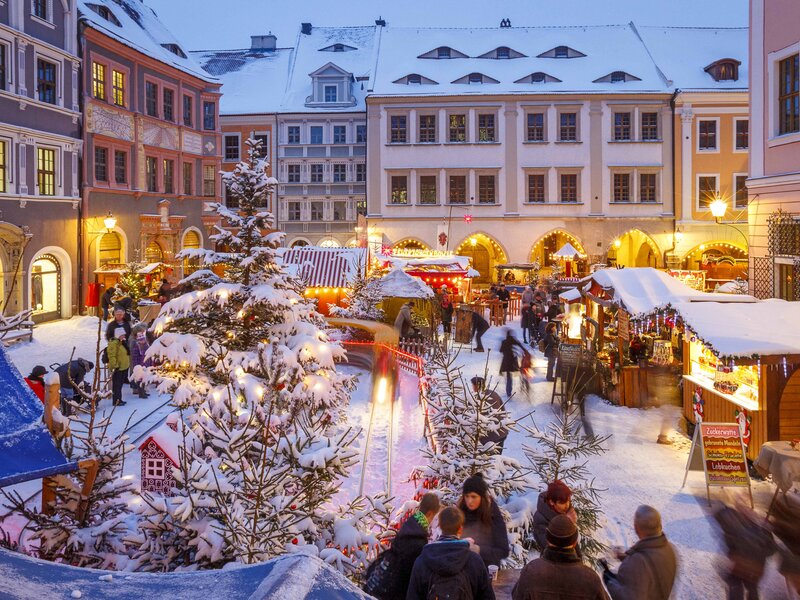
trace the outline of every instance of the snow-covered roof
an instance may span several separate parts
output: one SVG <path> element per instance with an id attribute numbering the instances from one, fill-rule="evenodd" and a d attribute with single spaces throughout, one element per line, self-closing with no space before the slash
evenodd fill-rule
<path id="1" fill-rule="evenodd" d="M 306 246 L 287 249 L 279 249 L 278 254 L 283 265 L 289 266 L 294 265 L 297 269 L 296 274 L 309 287 L 321 287 L 338 288 L 349 287 L 358 273 L 363 271 L 367 261 L 365 248 L 331 248 L 311 246 Z"/>
<path id="2" fill-rule="evenodd" d="M 395 268 L 380 280 L 382 296 L 386 297 L 409 298 L 417 298 L 422 299 L 433 298 L 435 295 L 434 291 L 420 279 L 409 275 L 399 268 Z"/>
<path id="3" fill-rule="evenodd" d="M 748 28 L 659 27 L 653 26 L 639 26 L 638 31 L 656 63 L 675 87 L 684 90 L 746 90 L 748 86 Z M 737 80 L 716 81 L 704 69 L 720 59 L 733 59 L 740 62 Z"/>
<path id="4" fill-rule="evenodd" d="M 468 271 L 470 264 L 470 258 L 465 256 L 455 255 L 420 257 L 402 257 L 380 254 L 380 253 L 375 255 L 377 260 L 391 264 L 394 267 L 399 267 L 408 270 L 425 270 L 427 269 L 445 271 Z"/>
<path id="5" fill-rule="evenodd" d="M 180 417 L 176 412 L 167 417 L 166 421 L 149 435 L 139 447 L 144 448 L 151 440 L 157 444 L 172 461 L 173 463 L 178 464 L 179 460 L 179 448 L 184 446 L 184 433 L 185 435 L 185 443 L 196 452 L 201 452 L 201 445 L 200 441 L 191 429 L 180 422 Z M 175 426 L 175 430 L 172 429 L 171 424 Z"/>
<path id="6" fill-rule="evenodd" d="M 567 242 L 559 249 L 552 255 L 556 257 L 568 258 L 573 259 L 573 258 L 581 256 L 581 254 L 571 243 Z"/>
<path id="7" fill-rule="evenodd" d="M 749 358 L 757 356 L 800 354 L 800 302 L 791 302 L 775 299 L 770 299 L 749 303 L 693 303 L 677 302 L 673 307 L 692 331 L 723 358 Z"/>
<path id="8" fill-rule="evenodd" d="M 577 288 L 571 288 L 564 291 L 559 294 L 559 297 L 563 302 L 568 303 L 576 302 L 582 298 L 582 295 L 579 289 Z"/>
<path id="9" fill-rule="evenodd" d="M 82 22 L 127 46 L 167 65 L 173 67 L 209 83 L 217 84 L 218 80 L 202 69 L 195 60 L 161 22 L 153 9 L 140 0 L 78 0 L 79 17 Z M 114 20 L 106 19 L 97 12 L 98 7 L 109 11 Z M 168 48 L 176 49 L 177 54 Z"/>
<path id="10" fill-rule="evenodd" d="M 223 85 L 223 95 L 220 102 L 220 113 L 224 115 L 241 114 L 256 114 L 280 111 L 293 54 L 293 48 L 278 48 L 274 50 L 245 50 L 195 51 L 190 53 L 209 73 L 219 78 Z"/>

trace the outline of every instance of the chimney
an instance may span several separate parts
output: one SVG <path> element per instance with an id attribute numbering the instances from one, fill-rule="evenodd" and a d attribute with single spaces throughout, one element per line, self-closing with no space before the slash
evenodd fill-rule
<path id="1" fill-rule="evenodd" d="M 276 49 L 276 45 L 277 37 L 270 32 L 268 35 L 251 35 L 251 50 L 261 50 L 270 51 Z"/>
<path id="2" fill-rule="evenodd" d="M 378 17 L 380 18 L 375 21 L 376 26 L 383 27 L 387 26 L 386 25 L 386 21 L 381 18 L 383 17 Z"/>
<path id="3" fill-rule="evenodd" d="M 312 24 L 310 23 L 301 23 L 301 33 L 305 35 L 310 35 L 312 31 Z"/>

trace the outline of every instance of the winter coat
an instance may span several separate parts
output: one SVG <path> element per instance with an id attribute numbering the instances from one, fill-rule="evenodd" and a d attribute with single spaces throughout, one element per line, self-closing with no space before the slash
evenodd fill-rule
<path id="1" fill-rule="evenodd" d="M 614 600 L 669 600 L 677 570 L 677 560 L 675 550 L 664 534 L 642 539 L 627 551 L 616 576 L 609 579 L 607 585 L 610 596 Z"/>
<path id="2" fill-rule="evenodd" d="M 459 540 L 449 536 L 442 536 L 438 541 L 426 545 L 414 564 L 406 598 L 408 600 L 425 600 L 432 576 L 436 574 L 447 577 L 463 572 L 466 576 L 472 590 L 472 596 L 474 600 L 494 600 L 495 597 L 486 567 L 478 555 L 471 551 L 468 541 Z"/>
<path id="3" fill-rule="evenodd" d="M 520 325 L 522 329 L 528 329 L 532 327 L 533 321 L 533 310 L 531 306 L 523 304 L 521 311 L 521 321 Z"/>
<path id="4" fill-rule="evenodd" d="M 531 290 L 524 290 L 521 296 L 521 303 L 524 307 L 524 305 L 532 305 L 534 301 L 534 292 Z"/>
<path id="5" fill-rule="evenodd" d="M 105 338 L 109 341 L 115 338 L 115 331 L 118 327 L 122 327 L 125 331 L 126 335 L 126 339 L 130 339 L 131 335 L 131 326 L 129 321 L 126 317 L 122 322 L 119 322 L 115 319 L 108 322 L 106 329 Z"/>
<path id="6" fill-rule="evenodd" d="M 429 529 L 421 524 L 416 516 L 422 513 L 413 513 L 401 526 L 391 546 L 391 579 L 394 583 L 391 593 L 380 598 L 380 600 L 402 600 L 406 598 L 413 567 L 415 562 L 428 542 Z"/>
<path id="7" fill-rule="evenodd" d="M 479 520 L 478 511 L 472 511 L 463 506 L 462 511 L 465 517 L 462 539 L 472 538 L 475 544 L 480 547 L 480 555 L 486 565 L 499 565 L 501 560 L 509 555 L 508 533 L 505 521 L 495 500 L 491 500 L 491 521 L 488 525 Z"/>
<path id="8" fill-rule="evenodd" d="M 399 311 L 394 324 L 395 329 L 397 329 L 401 337 L 407 337 L 413 328 L 413 324 L 411 314 L 411 309 L 408 304 L 404 304 Z"/>
<path id="9" fill-rule="evenodd" d="M 472 331 L 473 335 L 477 332 L 482 333 L 486 332 L 490 327 L 489 323 L 487 322 L 485 318 L 476 312 L 472 312 Z"/>
<path id="10" fill-rule="evenodd" d="M 551 304 L 547 310 L 546 315 L 549 321 L 553 320 L 560 314 L 560 310 L 558 304 Z"/>
<path id="11" fill-rule="evenodd" d="M 544 337 L 544 355 L 548 358 L 555 355 L 558 349 L 559 342 L 557 337 L 551 333 L 547 333 Z"/>
<path id="12" fill-rule="evenodd" d="M 504 288 L 499 288 L 496 293 L 499 300 L 504 304 L 508 304 L 510 297 L 510 292 Z"/>
<path id="13" fill-rule="evenodd" d="M 149 348 L 149 344 L 146 339 L 144 340 L 139 340 L 138 338 L 130 342 L 130 354 L 131 368 L 138 366 L 149 366 L 149 360 L 145 360 L 145 354 Z"/>
<path id="14" fill-rule="evenodd" d="M 500 445 L 508 436 L 508 430 L 505 428 L 501 428 L 497 431 L 488 433 L 479 439 L 479 443 L 484 444 L 488 442 L 493 442 Z M 487 398 L 493 409 L 504 411 L 504 404 L 499 394 L 493 390 L 491 391 L 487 391 Z"/>
<path id="15" fill-rule="evenodd" d="M 112 299 L 115 292 L 116 291 L 108 290 L 101 296 L 101 308 L 106 309 L 110 309 L 113 305 L 113 301 Z"/>
<path id="16" fill-rule="evenodd" d="M 25 381 L 42 403 L 44 403 L 44 396 L 45 392 L 44 383 L 42 379 L 36 378 L 24 377 Z"/>
<path id="17" fill-rule="evenodd" d="M 79 358 L 65 363 L 56 368 L 55 371 L 59 376 L 59 382 L 62 390 L 68 389 L 74 385 L 77 390 L 86 375 L 94 366 L 92 362 Z"/>
<path id="18" fill-rule="evenodd" d="M 517 357 L 514 351 L 514 347 L 519 347 L 524 352 L 526 351 L 524 347 L 517 339 L 512 336 L 508 336 L 502 342 L 500 348 L 502 359 L 500 367 L 500 373 L 513 372 L 519 371 L 519 366 Z"/>
<path id="19" fill-rule="evenodd" d="M 522 570 L 518 581 L 512 590 L 512 600 L 609 600 L 598 573 L 583 564 L 574 549 L 565 549 L 547 548 L 542 557 L 529 562 Z M 650 596 L 640 596 L 638 600 L 651 600 Z"/>
<path id="20" fill-rule="evenodd" d="M 552 519 L 559 514 L 547 503 L 547 492 L 541 492 L 538 497 L 537 508 L 533 518 L 533 534 L 536 542 L 543 553 L 548 547 L 546 536 L 546 529 Z M 577 515 L 574 508 L 571 505 L 566 514 L 573 522 L 577 523 Z"/>
<path id="21" fill-rule="evenodd" d="M 727 555 L 731 562 L 730 571 L 733 576 L 748 582 L 758 582 L 764 574 L 766 561 L 777 549 L 773 536 L 765 527 L 751 520 L 732 508 L 724 507 L 715 514 L 715 518 L 721 527 L 726 545 Z"/>
<path id="22" fill-rule="evenodd" d="M 440 301 L 440 307 L 443 321 L 448 322 L 452 321 L 453 314 L 454 308 L 452 301 L 452 297 L 447 293 L 442 293 Z"/>
<path id="23" fill-rule="evenodd" d="M 123 371 L 127 371 L 130 367 L 130 356 L 127 348 L 123 342 L 116 338 L 108 342 L 107 352 L 108 360 L 108 367 L 110 370 Z"/>

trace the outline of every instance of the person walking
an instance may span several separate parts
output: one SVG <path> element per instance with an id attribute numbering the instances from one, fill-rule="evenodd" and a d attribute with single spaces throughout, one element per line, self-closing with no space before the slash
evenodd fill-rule
<path id="1" fill-rule="evenodd" d="M 531 306 L 534 301 L 534 293 L 530 285 L 526 285 L 520 299 L 523 306 L 527 305 Z"/>
<path id="2" fill-rule="evenodd" d="M 506 338 L 501 342 L 500 351 L 502 358 L 500 368 L 500 374 L 506 374 L 506 392 L 507 398 L 510 398 L 513 390 L 513 373 L 519 372 L 519 365 L 515 350 L 516 347 L 520 348 L 523 354 L 527 352 L 525 348 L 513 335 L 510 329 L 506 332 Z"/>
<path id="3" fill-rule="evenodd" d="M 110 311 L 114 304 L 113 298 L 116 292 L 116 288 L 113 285 L 104 292 L 101 298 L 101 306 L 103 313 L 103 320 L 106 321 L 109 319 Z"/>
<path id="4" fill-rule="evenodd" d="M 397 330 L 401 339 L 408 338 L 413 331 L 413 324 L 411 311 L 414 306 L 413 300 L 403 304 L 395 320 L 394 326 Z"/>
<path id="5" fill-rule="evenodd" d="M 548 322 L 546 327 L 543 342 L 543 351 L 544 355 L 547 359 L 547 366 L 546 381 L 555 381 L 554 372 L 558 351 L 558 339 L 556 333 L 556 324 Z"/>
<path id="6" fill-rule="evenodd" d="M 475 376 L 470 381 L 472 388 L 474 394 L 484 393 L 489 405 L 495 410 L 500 411 L 505 415 L 505 409 L 504 404 L 499 394 L 493 390 L 485 390 L 485 382 L 484 378 Z M 497 454 L 502 454 L 505 441 L 508 435 L 508 430 L 502 426 L 501 422 L 496 423 L 498 428 L 497 431 L 487 432 L 478 440 L 481 445 L 491 442 L 496 444 Z"/>
<path id="7" fill-rule="evenodd" d="M 132 376 L 134 370 L 137 366 L 146 367 L 150 366 L 150 361 L 144 357 L 150 346 L 147 337 L 145 324 L 141 323 L 133 327 L 131 334 L 133 338 L 129 344 L 130 348 L 131 374 L 130 380 L 133 391 L 141 398 L 148 398 L 149 396 L 146 390 L 146 384 L 135 380 Z"/>
<path id="8" fill-rule="evenodd" d="M 490 327 L 489 323 L 479 314 L 473 311 L 472 314 L 472 337 L 474 337 L 476 342 L 475 352 L 484 352 L 484 348 L 482 342 L 482 337 Z"/>
<path id="9" fill-rule="evenodd" d="M 663 533 L 660 513 L 655 508 L 645 505 L 637 507 L 634 517 L 634 529 L 639 539 L 637 543 L 618 557 L 622 560 L 616 576 L 606 566 L 603 577 L 612 600 L 668 600 L 672 591 L 677 569 L 677 561 L 675 549 Z"/>
<path id="10" fill-rule="evenodd" d="M 43 378 L 47 371 L 45 367 L 41 365 L 35 365 L 28 377 L 24 378 L 26 383 L 40 400 L 44 404 L 45 387 Z"/>
<path id="11" fill-rule="evenodd" d="M 522 304 L 521 309 L 520 328 L 521 326 L 523 337 L 523 343 L 527 344 L 533 342 L 533 332 L 532 328 L 533 320 L 533 308 L 531 304 Z"/>
<path id="12" fill-rule="evenodd" d="M 454 309 L 451 295 L 449 294 L 447 286 L 443 285 L 441 288 L 440 307 L 443 328 L 443 332 L 448 340 L 451 334 Z"/>
<path id="13" fill-rule="evenodd" d="M 416 511 L 407 518 L 398 531 L 390 548 L 377 557 L 367 570 L 364 590 L 379 600 L 405 600 L 414 564 L 428 541 L 430 533 L 430 524 L 440 511 L 440 501 L 437 494 L 430 492 L 423 495 Z"/>
<path id="14" fill-rule="evenodd" d="M 568 516 L 561 514 L 553 518 L 546 529 L 546 546 L 541 557 L 530 562 L 522 569 L 519 579 L 512 591 L 512 600 L 608 600 L 608 596 L 597 573 L 589 567 L 584 565 L 576 551 L 578 533 L 576 525 Z M 650 596 L 639 596 L 637 600 L 650 600 Z"/>
<path id="15" fill-rule="evenodd" d="M 126 344 L 127 335 L 126 330 L 120 326 L 113 331 L 113 337 L 108 343 L 107 349 L 108 363 L 108 367 L 112 374 L 112 401 L 114 406 L 122 406 L 126 404 L 122 399 L 122 389 L 127 377 L 127 373 L 130 366 L 130 357 L 128 348 Z"/>
<path id="16" fill-rule="evenodd" d="M 495 565 L 499 567 L 500 561 L 509 555 L 509 548 L 507 527 L 497 504 L 490 496 L 488 486 L 481 473 L 477 473 L 465 480 L 462 490 L 462 495 L 457 506 L 464 514 L 465 521 L 463 538 L 470 540 L 474 551 L 478 552 L 486 565 Z"/>
<path id="17" fill-rule="evenodd" d="M 435 542 L 426 545 L 414 563 L 406 597 L 407 600 L 451 599 L 496 600 L 487 569 L 477 554 L 471 550 L 471 544 L 463 538 L 465 516 L 459 508 L 451 506 L 444 509 L 439 515 L 439 527 L 442 533 Z"/>
<path id="18" fill-rule="evenodd" d="M 533 518 L 533 530 L 534 538 L 542 553 L 547 547 L 547 541 L 546 530 L 551 521 L 558 515 L 565 515 L 577 525 L 577 514 L 571 502 L 572 492 L 568 486 L 560 480 L 556 480 L 548 485 L 547 490 L 539 494 L 536 511 Z"/>
<path id="19" fill-rule="evenodd" d="M 497 297 L 500 302 L 502 308 L 503 314 L 502 320 L 504 325 L 506 323 L 508 316 L 508 312 L 510 297 L 510 292 L 506 288 L 504 283 L 501 283 L 497 291 Z"/>

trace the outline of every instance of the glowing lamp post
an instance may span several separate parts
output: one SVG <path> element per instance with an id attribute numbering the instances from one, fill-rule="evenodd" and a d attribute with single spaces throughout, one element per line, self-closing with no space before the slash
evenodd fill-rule
<path id="1" fill-rule="evenodd" d="M 108 231 L 112 231 L 116 227 L 117 219 L 113 215 L 110 209 L 107 215 L 103 221 L 105 227 Z"/>
<path id="2" fill-rule="evenodd" d="M 718 197 L 711 202 L 709 206 L 712 215 L 718 223 L 725 215 L 728 209 L 728 205 L 726 201 Z"/>

